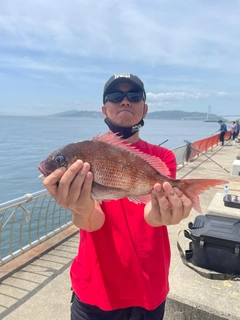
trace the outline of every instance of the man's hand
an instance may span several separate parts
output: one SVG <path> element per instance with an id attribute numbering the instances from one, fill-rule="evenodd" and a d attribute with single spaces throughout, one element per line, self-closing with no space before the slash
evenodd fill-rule
<path id="1" fill-rule="evenodd" d="M 50 175 L 44 179 L 43 183 L 46 188 L 59 205 L 71 210 L 77 211 L 83 215 L 89 213 L 93 210 L 94 206 L 94 200 L 90 198 L 93 178 L 92 173 L 89 171 L 91 166 L 87 163 L 83 163 L 81 160 L 77 160 L 74 164 L 72 164 L 66 172 L 66 168 L 60 168 L 56 170 Z"/>
<path id="2" fill-rule="evenodd" d="M 183 219 L 187 218 L 192 208 L 192 203 L 190 199 L 186 197 L 180 189 L 176 187 L 173 188 L 169 182 L 165 182 L 162 187 L 159 183 L 155 184 L 151 194 L 152 198 L 150 202 L 146 204 L 144 211 L 144 216 L 147 223 L 152 226 L 172 225 L 177 224 Z"/>
<path id="3" fill-rule="evenodd" d="M 102 227 L 105 220 L 105 216 L 99 204 L 91 198 L 91 191 L 93 179 L 92 171 L 90 173 L 90 165 L 87 163 L 83 163 L 80 159 L 73 163 L 66 172 L 66 168 L 60 168 L 56 170 L 50 175 L 44 179 L 43 183 L 45 187 L 60 206 L 64 207 L 72 211 L 72 219 L 74 224 L 80 228 L 89 231 L 95 231 Z"/>

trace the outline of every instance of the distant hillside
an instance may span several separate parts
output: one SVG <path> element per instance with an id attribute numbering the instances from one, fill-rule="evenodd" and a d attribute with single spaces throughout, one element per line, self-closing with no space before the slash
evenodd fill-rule
<path id="1" fill-rule="evenodd" d="M 53 115 L 56 116 L 71 116 L 75 113 L 78 113 L 80 111 L 76 110 L 69 110 L 67 111 L 55 114 Z"/>
<path id="2" fill-rule="evenodd" d="M 199 120 L 203 121 L 206 120 L 206 113 L 196 112 L 187 112 L 176 110 L 172 110 L 170 111 L 162 111 L 150 112 L 147 114 L 147 118 L 150 119 L 157 119 L 182 120 Z M 83 117 L 98 118 L 102 118 L 102 113 L 97 111 L 88 111 L 84 110 L 80 111 L 76 110 L 70 110 L 65 112 L 54 114 L 54 116 L 71 117 Z M 208 117 L 208 121 L 211 121 L 226 120 L 220 116 L 218 116 L 214 114 L 209 114 Z"/>
<path id="3" fill-rule="evenodd" d="M 86 111 L 70 110 L 65 112 L 54 114 L 54 116 L 61 116 L 66 117 L 64 116 L 77 117 L 86 117 L 97 118 L 101 117 L 102 119 L 102 112 L 94 111 Z"/>
<path id="4" fill-rule="evenodd" d="M 178 110 L 173 110 L 169 111 L 161 111 L 151 112 L 147 114 L 147 118 L 150 119 L 163 119 L 182 120 L 202 120 L 202 121 L 206 120 L 207 115 L 206 113 L 196 112 L 186 112 Z M 211 121 L 226 120 L 220 116 L 213 114 L 209 114 L 208 117 L 208 121 Z"/>

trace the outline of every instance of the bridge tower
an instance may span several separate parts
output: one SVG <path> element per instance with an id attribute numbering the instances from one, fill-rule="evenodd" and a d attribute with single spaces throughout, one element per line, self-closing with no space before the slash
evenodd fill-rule
<path id="1" fill-rule="evenodd" d="M 206 121 L 208 121 L 211 115 L 211 105 L 209 105 L 208 108 L 207 116 L 206 117 Z"/>

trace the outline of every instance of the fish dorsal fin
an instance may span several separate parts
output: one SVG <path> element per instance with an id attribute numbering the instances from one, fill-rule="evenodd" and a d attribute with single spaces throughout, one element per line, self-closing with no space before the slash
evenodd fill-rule
<path id="1" fill-rule="evenodd" d="M 119 137 L 115 134 L 109 132 L 102 135 L 98 135 L 91 140 L 94 141 L 99 141 L 104 142 L 109 144 L 127 151 L 139 157 L 144 160 L 160 173 L 165 176 L 169 176 L 170 173 L 169 170 L 163 161 L 157 157 L 150 155 L 144 153 L 139 150 L 133 146 L 132 146 L 124 140 Z"/>

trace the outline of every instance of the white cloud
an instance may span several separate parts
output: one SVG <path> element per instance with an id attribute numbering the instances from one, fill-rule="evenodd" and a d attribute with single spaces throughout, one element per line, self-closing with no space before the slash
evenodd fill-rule
<path id="1" fill-rule="evenodd" d="M 184 100 L 188 100 L 205 98 L 209 97 L 209 94 L 199 93 L 192 93 L 180 92 L 162 93 L 154 94 L 150 92 L 151 93 L 147 93 L 147 97 L 148 101 L 169 101 Z"/>
<path id="2" fill-rule="evenodd" d="M 0 62 L 0 67 L 5 68 L 11 68 L 29 70 L 33 70 L 59 74 L 76 73 L 104 73 L 104 69 L 97 66 L 91 65 L 83 66 L 79 66 L 59 65 L 57 61 L 44 61 L 44 59 L 40 60 L 35 58 L 31 58 L 27 56 L 21 57 L 14 57 L 14 55 L 1 55 Z"/>
<path id="3" fill-rule="evenodd" d="M 219 97 L 227 97 L 231 96 L 231 94 L 226 92 L 218 92 L 217 95 Z"/>
<path id="4" fill-rule="evenodd" d="M 226 71 L 235 64 L 239 64 L 238 53 L 240 49 L 240 45 L 238 36 L 240 28 L 239 11 L 239 3 L 232 0 L 232 5 L 221 3 L 217 5 L 213 3 L 198 1 L 185 3 L 177 1 L 120 1 L 107 0 L 100 2 L 89 0 L 47 1 L 14 0 L 1 5 L 0 24 L 2 39 L 2 46 L 12 48 L 18 48 L 35 51 L 67 54 L 86 57 L 98 57 L 126 61 L 140 61 L 148 65 L 157 65 L 166 64 L 188 66 L 195 66 L 205 68 L 217 68 Z"/>
<path id="5" fill-rule="evenodd" d="M 188 105 L 192 103 L 197 100 L 203 105 L 206 105 L 207 101 L 210 100 L 214 99 L 217 97 L 221 98 L 230 97 L 233 95 L 231 94 L 226 92 L 208 93 L 199 93 L 175 92 L 157 93 L 157 94 L 149 92 L 148 94 L 147 92 L 147 102 L 151 110 L 169 109 L 174 110 L 172 109 L 180 110 L 185 108 L 186 109 Z"/>
<path id="6" fill-rule="evenodd" d="M 240 73 L 240 64 L 239 60 L 240 44 L 239 38 L 240 30 L 240 2 L 236 0 L 225 1 L 133 0 L 106 0 L 102 1 L 88 0 L 33 0 L 2 1 L 0 13 L 0 84 L 4 92 L 3 98 L 4 105 L 19 105 L 19 100 L 29 102 L 29 85 L 31 85 L 31 101 L 39 101 L 39 90 L 41 94 L 42 103 L 51 102 L 53 109 L 56 96 L 60 96 L 59 100 L 74 102 L 80 98 L 83 106 L 101 100 L 101 94 L 104 83 L 111 74 L 129 71 L 140 76 L 144 82 L 147 89 L 152 91 L 148 93 L 148 103 L 163 108 L 174 107 L 185 108 L 185 102 L 199 107 L 202 100 L 204 104 L 216 104 L 220 108 L 219 101 L 236 96 L 239 91 L 238 81 Z M 232 100 L 232 107 L 237 109 L 237 103 Z M 67 88 L 75 88 L 70 92 Z M 12 92 L 11 97 L 6 92 Z"/>

